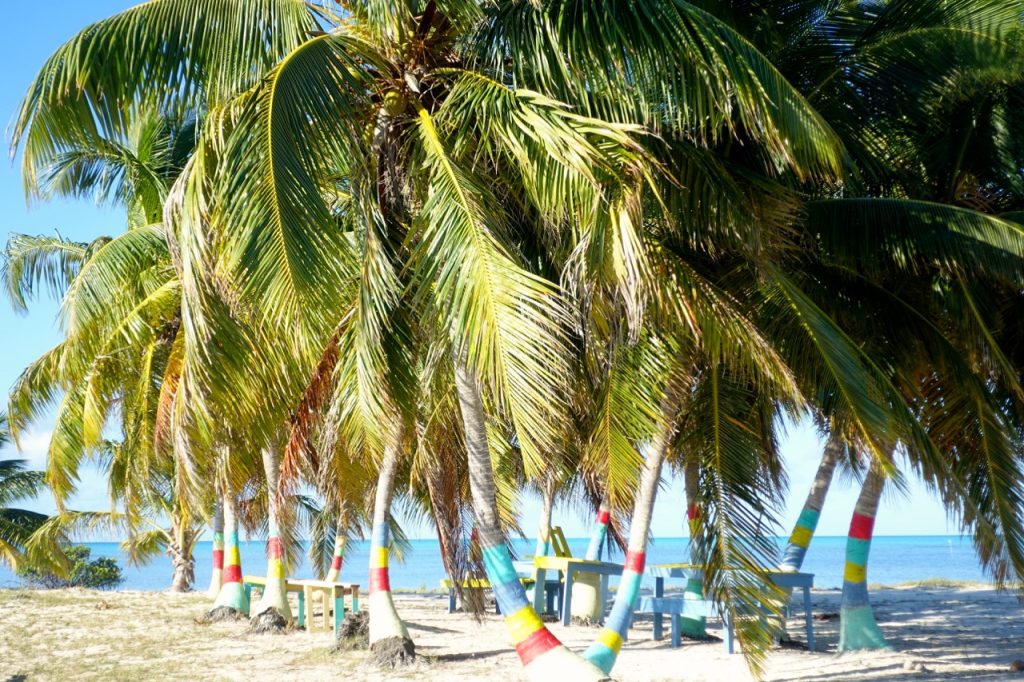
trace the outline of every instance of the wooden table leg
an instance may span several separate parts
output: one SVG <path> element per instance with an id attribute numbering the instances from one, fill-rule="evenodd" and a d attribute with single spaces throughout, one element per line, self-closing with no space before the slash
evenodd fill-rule
<path id="1" fill-rule="evenodd" d="M 729 615 L 728 611 L 724 611 L 722 615 L 724 634 L 724 646 L 727 654 L 734 654 L 734 635 L 733 624 Z"/>
<path id="2" fill-rule="evenodd" d="M 351 588 L 351 603 L 352 601 L 351 611 L 354 613 L 358 613 L 360 609 L 359 600 L 359 586 L 354 584 Z"/>
<path id="3" fill-rule="evenodd" d="M 298 605 L 297 624 L 300 626 L 304 626 L 305 607 L 305 596 L 304 592 L 298 592 L 297 595 L 298 601 Z"/>
<path id="4" fill-rule="evenodd" d="M 321 625 L 324 630 L 330 629 L 330 603 L 331 591 L 324 589 L 320 589 L 322 605 Z"/>
<path id="5" fill-rule="evenodd" d="M 307 585 L 303 585 L 303 593 L 306 605 L 305 616 L 305 622 L 304 624 L 307 632 L 312 632 L 313 628 L 313 619 L 312 614 L 314 606 L 312 588 Z"/>
<path id="6" fill-rule="evenodd" d="M 599 591 L 599 603 L 600 613 L 599 622 L 602 626 L 605 621 L 605 617 L 607 601 L 608 586 L 609 576 L 606 574 L 601 574 L 599 581 L 600 588 Z"/>
<path id="7" fill-rule="evenodd" d="M 344 603 L 344 588 L 334 587 L 332 589 L 334 600 L 334 631 L 335 637 L 337 637 L 341 623 L 344 617 L 345 610 Z"/>
<path id="8" fill-rule="evenodd" d="M 562 610 L 562 622 L 565 627 L 571 625 L 571 609 L 572 589 L 574 578 L 574 570 L 569 566 L 566 571 Z"/>
<path id="9" fill-rule="evenodd" d="M 536 568 L 534 575 L 534 583 L 533 606 L 537 613 L 541 613 L 544 605 L 544 598 L 546 575 L 546 569 L 540 568 Z"/>
<path id="10" fill-rule="evenodd" d="M 661 640 L 663 636 L 663 627 L 662 614 L 659 612 L 653 612 L 653 640 Z M 660 598 L 664 596 L 664 577 L 656 577 L 655 582 L 655 588 L 654 595 L 656 598 Z"/>
<path id="11" fill-rule="evenodd" d="M 810 587 L 803 587 L 804 599 L 804 612 L 806 629 L 806 633 L 808 650 L 814 652 L 815 648 L 813 628 L 813 617 L 811 605 Z"/>

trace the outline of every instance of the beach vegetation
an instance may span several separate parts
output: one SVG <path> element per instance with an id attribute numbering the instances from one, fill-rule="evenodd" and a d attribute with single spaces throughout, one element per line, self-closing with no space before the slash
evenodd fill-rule
<path id="1" fill-rule="evenodd" d="M 68 545 L 60 549 L 68 564 L 68 569 L 64 574 L 28 566 L 19 567 L 16 574 L 27 584 L 33 587 L 47 589 L 58 589 L 72 587 L 103 590 L 113 590 L 124 581 L 122 571 L 116 559 L 109 557 L 101 557 L 91 560 L 91 549 L 83 545 Z"/>
<path id="2" fill-rule="evenodd" d="M 47 519 L 47 515 L 13 506 L 16 502 L 28 500 L 38 495 L 45 489 L 42 472 L 27 470 L 27 463 L 22 460 L 0 460 L 0 560 L 9 567 L 16 569 L 25 562 L 25 546 L 32 534 L 40 528 Z M 3 415 L 0 413 L 0 430 L 3 426 Z M 0 438 L 4 435 L 1 429 Z"/>

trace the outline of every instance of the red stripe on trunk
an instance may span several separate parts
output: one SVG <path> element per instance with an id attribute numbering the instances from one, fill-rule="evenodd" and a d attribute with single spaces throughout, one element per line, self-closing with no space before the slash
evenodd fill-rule
<path id="1" fill-rule="evenodd" d="M 515 646 L 517 652 L 524 666 L 529 665 L 534 659 L 556 647 L 560 646 L 560 642 L 545 626 L 534 632 L 526 639 Z"/>
<path id="2" fill-rule="evenodd" d="M 597 518 L 598 523 L 605 525 L 609 524 L 610 514 L 607 510 L 599 511 Z"/>
<path id="3" fill-rule="evenodd" d="M 283 546 L 280 538 L 275 536 L 269 538 L 267 544 L 267 556 L 271 559 L 279 559 L 283 558 Z"/>
<path id="4" fill-rule="evenodd" d="M 390 591 L 389 575 L 387 566 L 380 568 L 374 568 L 370 569 L 369 580 L 369 593 L 374 593 L 380 591 Z"/>
<path id="5" fill-rule="evenodd" d="M 699 505 L 694 504 L 690 504 L 687 508 L 687 518 L 691 520 L 696 519 L 700 517 L 700 509 Z"/>
<path id="6" fill-rule="evenodd" d="M 213 566 L 216 568 L 223 568 L 224 562 L 224 550 L 213 550 Z"/>
<path id="7" fill-rule="evenodd" d="M 332 569 L 339 570 L 342 568 L 342 556 L 334 556 L 332 562 Z"/>
<path id="8" fill-rule="evenodd" d="M 241 567 L 238 565 L 229 565 L 224 567 L 223 572 L 222 579 L 222 583 L 242 582 L 242 578 Z"/>
<path id="9" fill-rule="evenodd" d="M 874 517 L 854 513 L 852 517 L 849 534 L 850 537 L 865 540 L 870 540 L 873 532 Z"/>
<path id="10" fill-rule="evenodd" d="M 628 551 L 624 563 L 624 570 L 631 570 L 641 575 L 644 571 L 646 555 L 645 552 L 638 552 Z"/>

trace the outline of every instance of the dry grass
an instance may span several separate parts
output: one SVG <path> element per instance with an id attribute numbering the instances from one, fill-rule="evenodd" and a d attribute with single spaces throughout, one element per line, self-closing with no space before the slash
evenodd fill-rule
<path id="1" fill-rule="evenodd" d="M 439 682 L 452 680 L 506 682 L 519 679 L 520 663 L 508 643 L 502 619 L 489 613 L 480 624 L 463 614 L 446 614 L 446 597 L 400 595 L 395 600 L 416 642 L 420 661 L 411 668 L 385 673 L 373 666 L 366 651 L 331 653 L 332 633 L 324 631 L 309 633 L 292 630 L 280 635 L 249 635 L 245 621 L 199 625 L 195 621 L 210 605 L 205 595 L 137 592 L 99 592 L 84 590 L 33 591 L 0 589 L 0 682 L 12 679 L 29 681 L 228 680 L 242 682 L 339 680 L 359 682 L 393 679 Z M 1008 672 L 1010 660 L 1023 657 L 1024 628 L 1021 607 L 1012 596 L 989 589 L 951 589 L 930 581 L 927 587 L 882 590 L 871 593 L 878 619 L 895 650 L 891 652 L 856 652 L 836 657 L 838 621 L 815 622 L 819 651 L 815 654 L 795 648 L 775 649 L 769 657 L 764 678 L 777 681 L 912 680 L 923 677 L 913 666 L 924 665 L 931 679 L 1021 679 L 1020 674 Z M 681 649 L 671 649 L 666 641 L 652 642 L 650 617 L 638 617 L 615 671 L 621 682 L 752 680 L 741 656 L 726 656 L 720 643 L 685 643 Z M 595 627 L 565 627 L 555 624 L 551 630 L 570 648 L 582 652 L 598 632 Z M 815 592 L 814 612 L 838 612 L 838 592 Z M 798 609 L 789 625 L 790 634 L 802 640 L 802 615 Z"/>

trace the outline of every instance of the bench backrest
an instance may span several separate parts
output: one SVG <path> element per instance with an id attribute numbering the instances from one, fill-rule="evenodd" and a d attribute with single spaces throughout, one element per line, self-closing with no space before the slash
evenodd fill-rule
<path id="1" fill-rule="evenodd" d="M 564 535 L 563 531 L 560 526 L 555 526 L 551 528 L 550 536 L 552 549 L 554 556 L 564 558 L 571 558 L 572 555 Z"/>

